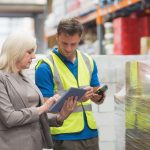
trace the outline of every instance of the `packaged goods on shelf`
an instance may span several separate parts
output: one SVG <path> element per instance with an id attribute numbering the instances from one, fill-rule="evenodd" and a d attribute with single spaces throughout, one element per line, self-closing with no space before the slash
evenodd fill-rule
<path id="1" fill-rule="evenodd" d="M 146 16 L 146 17 L 135 18 L 127 17 L 121 17 L 113 20 L 114 34 L 114 53 L 117 54 L 122 54 L 126 55 L 135 54 L 140 54 L 140 39 L 141 37 L 150 35 L 150 27 L 149 29 L 150 21 L 150 17 Z"/>
<path id="2" fill-rule="evenodd" d="M 108 55 L 113 54 L 114 45 L 112 44 L 107 44 L 105 47 L 106 51 Z"/>
<path id="3" fill-rule="evenodd" d="M 134 19 L 126 17 L 127 18 L 118 18 L 113 20 L 114 32 L 114 53 L 117 54 L 122 54 L 126 55 L 133 54 L 139 54 L 140 50 L 140 46 L 139 42 L 140 38 L 139 28 L 138 23 L 139 25 L 139 19 L 134 18 Z"/>
<path id="4" fill-rule="evenodd" d="M 85 32 L 86 32 L 85 36 L 84 37 L 83 43 L 79 45 L 79 50 L 85 52 L 89 54 L 99 54 L 100 49 L 99 51 L 99 49 L 97 37 L 95 32 L 96 32 L 94 28 L 86 28 Z"/>
<path id="5" fill-rule="evenodd" d="M 105 39 L 109 39 L 107 40 L 112 39 L 113 39 L 113 35 L 114 37 L 113 32 L 109 32 L 105 33 L 104 37 L 105 35 Z"/>
<path id="6" fill-rule="evenodd" d="M 85 52 L 91 55 L 94 55 L 99 54 L 99 50 L 100 52 L 98 44 L 99 44 L 99 43 L 98 39 L 97 41 L 91 43 L 90 41 L 90 43 L 86 42 L 84 44 L 80 45 L 79 45 L 78 49 L 82 52 Z"/>
<path id="7" fill-rule="evenodd" d="M 141 48 L 140 47 L 141 53 L 142 54 L 150 54 L 150 37 L 142 37 L 140 41 L 140 46 Z"/>
<path id="8" fill-rule="evenodd" d="M 105 22 L 104 25 L 105 32 L 104 37 L 104 43 L 103 41 L 104 45 L 105 53 L 108 54 L 113 54 L 114 52 L 113 53 L 114 49 L 113 38 L 114 40 L 113 27 L 112 22 Z"/>
<path id="9" fill-rule="evenodd" d="M 101 8 L 106 7 L 110 5 L 113 5 L 121 1 L 122 0 L 99 0 L 100 2 L 100 7 L 103 7 Z"/>
<path id="10" fill-rule="evenodd" d="M 113 31 L 113 26 L 112 22 L 106 22 L 104 23 L 105 33 L 112 33 Z"/>
<path id="11" fill-rule="evenodd" d="M 66 12 L 68 13 L 73 11 L 79 8 L 80 8 L 80 0 L 66 0 L 65 4 L 66 2 Z"/>

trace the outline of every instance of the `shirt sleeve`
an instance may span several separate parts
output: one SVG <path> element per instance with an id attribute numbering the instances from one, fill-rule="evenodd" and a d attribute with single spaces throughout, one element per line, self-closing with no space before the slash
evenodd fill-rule
<path id="1" fill-rule="evenodd" d="M 93 59 L 94 67 L 92 74 L 90 86 L 94 87 L 99 86 L 100 86 L 100 82 L 98 76 L 98 71 L 97 66 L 95 61 Z"/>
<path id="2" fill-rule="evenodd" d="M 35 82 L 38 87 L 43 95 L 43 97 L 50 97 L 54 95 L 54 88 L 53 75 L 51 70 L 49 66 L 47 65 L 49 64 L 43 63 L 37 68 L 37 70 L 35 72 Z"/>

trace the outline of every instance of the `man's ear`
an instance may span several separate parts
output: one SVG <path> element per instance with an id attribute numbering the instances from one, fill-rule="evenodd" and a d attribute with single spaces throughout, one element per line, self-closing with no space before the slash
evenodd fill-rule
<path id="1" fill-rule="evenodd" d="M 56 40 L 58 43 L 58 34 L 56 34 Z"/>

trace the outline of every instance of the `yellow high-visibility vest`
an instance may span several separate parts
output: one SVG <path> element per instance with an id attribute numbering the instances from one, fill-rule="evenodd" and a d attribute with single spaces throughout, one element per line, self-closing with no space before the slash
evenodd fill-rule
<path id="1" fill-rule="evenodd" d="M 37 67 L 43 62 L 47 63 L 51 69 L 53 74 L 54 80 L 54 91 L 59 93 L 59 91 L 66 90 L 67 90 L 71 87 L 82 87 L 89 86 L 90 84 L 91 77 L 94 66 L 93 61 L 91 57 L 82 53 L 77 50 L 78 68 L 78 75 L 77 80 L 72 73 L 68 68 L 63 62 L 55 53 L 51 52 L 49 56 L 46 58 L 38 62 Z M 84 128 L 84 120 L 83 111 L 85 111 L 87 121 L 89 128 L 94 129 L 96 129 L 96 122 L 93 115 L 92 110 L 91 104 L 91 100 L 89 100 L 85 102 L 78 102 L 77 106 L 78 106 L 76 110 L 66 119 L 61 127 L 51 127 L 51 134 L 53 135 L 67 133 L 74 133 L 81 132 Z"/>

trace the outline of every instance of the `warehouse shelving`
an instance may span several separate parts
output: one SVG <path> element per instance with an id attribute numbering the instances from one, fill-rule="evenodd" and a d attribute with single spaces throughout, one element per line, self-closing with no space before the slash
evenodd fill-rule
<path id="1" fill-rule="evenodd" d="M 103 19 L 102 18 L 106 15 L 111 14 L 109 13 L 113 13 L 124 8 L 135 4 L 141 2 L 141 0 L 123 0 L 115 4 L 107 6 L 108 7 L 100 8 L 100 7 L 97 3 L 96 9 L 97 7 L 96 11 L 93 12 L 88 14 L 88 15 L 80 17 L 79 16 L 79 20 L 83 23 L 84 23 L 88 22 L 97 18 L 97 23 L 99 23 L 99 24 L 103 23 Z"/>

